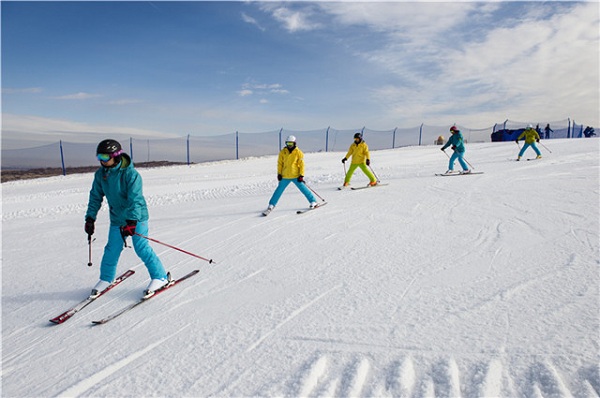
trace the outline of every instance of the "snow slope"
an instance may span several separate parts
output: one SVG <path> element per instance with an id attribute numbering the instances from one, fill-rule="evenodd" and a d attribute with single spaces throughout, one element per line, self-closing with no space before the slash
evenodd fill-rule
<path id="1" fill-rule="evenodd" d="M 134 269 L 137 273 L 63 325 L 52 325 L 47 321 L 87 295 L 96 281 L 109 218 L 105 207 L 100 214 L 93 246 L 93 267 L 88 267 L 88 245 L 82 226 L 92 174 L 3 183 L 2 364 L 2 397 L 60 396 L 335 396 L 339 397 L 372 396 L 456 396 L 599 397 L 599 148 L 597 139 L 546 140 L 543 160 L 515 162 L 515 143 L 468 144 L 466 158 L 483 175 L 434 177 L 447 169 L 447 157 L 436 147 L 418 147 L 372 152 L 372 169 L 389 186 L 357 191 L 337 191 L 343 177 L 342 153 L 306 154 L 308 185 L 330 203 L 325 207 L 299 216 L 294 212 L 308 203 L 291 185 L 270 217 L 260 217 L 276 184 L 276 157 L 141 170 L 151 216 L 150 233 L 154 238 L 216 261 L 214 265 L 161 245 L 152 244 L 169 270 L 177 277 L 197 268 L 201 273 L 108 324 L 93 327 L 91 323 L 138 299 L 149 278 L 131 248 L 124 251 L 118 270 Z M 359 170 L 353 178 L 353 185 L 367 184 Z"/>

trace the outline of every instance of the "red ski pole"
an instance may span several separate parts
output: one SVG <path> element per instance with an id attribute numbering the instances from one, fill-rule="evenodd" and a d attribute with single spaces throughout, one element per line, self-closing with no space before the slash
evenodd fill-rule
<path id="1" fill-rule="evenodd" d="M 135 235 L 139 236 L 150 241 L 160 244 L 179 251 L 189 255 L 200 259 L 208 262 L 211 264 L 217 264 L 212 259 L 208 259 L 203 257 L 184 250 L 174 246 L 168 244 L 149 237 L 143 235 L 136 232 Z"/>

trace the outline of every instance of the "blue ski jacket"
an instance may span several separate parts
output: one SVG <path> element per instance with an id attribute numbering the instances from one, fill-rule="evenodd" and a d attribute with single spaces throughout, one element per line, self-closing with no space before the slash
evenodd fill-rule
<path id="1" fill-rule="evenodd" d="M 121 162 L 112 168 L 102 167 L 95 172 L 92 187 L 90 191 L 86 218 L 96 219 L 97 214 L 101 207 L 104 197 L 106 197 L 109 208 L 111 225 L 122 226 L 126 224 L 126 220 L 135 220 L 139 222 L 147 221 L 149 216 L 147 206 L 142 189 L 142 179 L 140 175 L 134 167 L 130 157 L 124 153 L 121 156 Z"/>

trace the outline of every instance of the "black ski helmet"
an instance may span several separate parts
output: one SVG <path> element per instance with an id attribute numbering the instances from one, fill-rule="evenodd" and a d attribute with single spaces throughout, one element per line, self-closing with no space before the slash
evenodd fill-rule
<path id="1" fill-rule="evenodd" d="M 362 133 L 360 132 L 358 132 L 354 134 L 354 138 L 356 139 L 357 138 L 362 139 Z"/>
<path id="2" fill-rule="evenodd" d="M 100 142 L 97 147 L 96 154 L 109 154 L 115 157 L 121 154 L 122 148 L 119 142 L 115 140 L 111 139 L 107 139 Z"/>

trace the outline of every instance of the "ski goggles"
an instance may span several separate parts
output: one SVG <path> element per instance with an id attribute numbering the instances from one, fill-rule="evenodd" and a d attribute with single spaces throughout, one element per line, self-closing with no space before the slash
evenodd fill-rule
<path id="1" fill-rule="evenodd" d="M 289 141 L 285 143 L 287 145 L 285 146 L 291 147 L 295 145 L 295 142 L 291 141 Z"/>
<path id="2" fill-rule="evenodd" d="M 109 154 L 102 154 L 104 153 L 97 154 L 97 158 L 99 161 L 106 162 L 113 158 L 122 154 L 122 150 Z"/>

